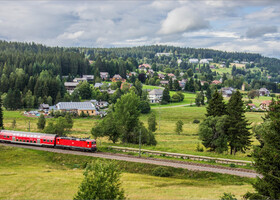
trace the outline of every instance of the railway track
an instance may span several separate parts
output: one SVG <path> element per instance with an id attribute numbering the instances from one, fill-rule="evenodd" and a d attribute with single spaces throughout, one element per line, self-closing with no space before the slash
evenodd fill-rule
<path id="1" fill-rule="evenodd" d="M 155 165 L 166 166 L 177 168 L 181 168 L 190 170 L 195 171 L 204 171 L 218 173 L 233 175 L 252 178 L 261 177 L 261 175 L 252 170 L 245 169 L 239 168 L 232 168 L 214 165 L 210 165 L 204 164 L 194 163 L 183 161 L 179 161 L 169 160 L 154 158 L 141 158 L 129 155 L 117 154 L 99 152 L 95 153 L 75 151 L 71 150 L 59 149 L 42 147 L 34 146 L 23 145 L 4 143 L 0 143 L 0 145 L 14 147 L 18 147 L 22 148 L 38 150 L 52 152 L 56 153 L 69 154 L 87 156 L 108 159 L 125 161 L 132 162 L 151 164 Z"/>

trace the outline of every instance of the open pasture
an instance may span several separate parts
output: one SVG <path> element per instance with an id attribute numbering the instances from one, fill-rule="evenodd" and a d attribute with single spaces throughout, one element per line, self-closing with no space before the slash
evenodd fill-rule
<path id="1" fill-rule="evenodd" d="M 0 145 L 0 199 L 72 199 L 76 192 L 83 178 L 83 167 L 86 162 L 99 162 L 101 159 L 90 158 L 81 156 L 67 155 L 19 148 L 5 147 Z M 237 177 L 228 175 L 216 174 L 204 172 L 190 172 L 178 169 L 174 170 L 174 176 L 166 178 L 156 177 L 152 175 L 152 171 L 156 166 L 144 164 L 139 164 L 116 161 L 123 172 L 121 179 L 124 190 L 127 198 L 132 199 L 217 199 L 225 192 L 230 192 L 240 199 L 246 192 L 254 190 L 251 185 L 252 179 Z"/>

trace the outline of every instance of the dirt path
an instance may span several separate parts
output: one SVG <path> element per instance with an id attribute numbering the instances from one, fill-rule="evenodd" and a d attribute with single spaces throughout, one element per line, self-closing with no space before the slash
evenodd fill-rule
<path id="1" fill-rule="evenodd" d="M 125 161 L 131 162 L 144 163 L 163 166 L 167 166 L 177 168 L 182 168 L 195 171 L 205 171 L 217 173 L 227 174 L 239 176 L 244 177 L 254 178 L 258 176 L 261 177 L 261 175 L 257 174 L 255 171 L 251 170 L 244 169 L 238 168 L 235 169 L 227 167 L 210 165 L 204 164 L 193 163 L 180 161 L 167 160 L 152 158 L 139 158 L 134 156 L 118 154 L 104 153 L 100 152 L 96 153 L 84 152 L 68 150 L 59 149 L 51 148 L 47 148 L 35 146 L 20 145 L 14 144 L 0 143 L 0 145 L 16 147 L 45 151 L 58 153 L 69 154 L 87 156 L 109 159 Z"/>

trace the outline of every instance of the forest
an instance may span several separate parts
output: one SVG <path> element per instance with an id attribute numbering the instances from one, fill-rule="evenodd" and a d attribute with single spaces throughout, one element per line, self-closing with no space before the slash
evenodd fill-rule
<path id="1" fill-rule="evenodd" d="M 270 80 L 264 79 L 259 71 L 255 72 L 244 69 L 235 69 L 230 75 L 224 75 L 225 80 L 227 84 L 234 83 L 236 87 L 241 87 L 243 81 L 252 83 L 252 87 L 257 86 L 266 86 L 275 93 L 279 90 L 276 83 L 280 81 L 280 59 L 264 57 L 259 54 L 235 52 L 227 52 L 208 49 L 183 48 L 179 47 L 157 45 L 126 48 L 80 48 L 48 47 L 40 44 L 15 42 L 0 41 L 0 92 L 3 99 L 4 106 L 9 109 L 30 108 L 37 107 L 40 103 L 47 102 L 53 104 L 62 101 L 69 101 L 81 98 L 83 96 L 74 93 L 74 96 L 68 95 L 64 87 L 64 81 L 71 81 L 76 77 L 80 77 L 86 74 L 91 74 L 95 76 L 94 82 L 100 82 L 100 72 L 108 72 L 111 77 L 118 73 L 125 78 L 129 72 L 137 71 L 139 64 L 145 63 L 150 64 L 155 72 L 162 72 L 179 74 L 181 72 L 185 73 L 185 78 L 192 79 L 199 85 L 199 80 L 210 81 L 223 76 L 210 69 L 208 64 L 201 66 L 196 70 L 197 66 L 188 62 L 188 58 L 212 58 L 214 63 L 223 62 L 227 64 L 236 60 L 256 63 L 256 66 L 264 71 L 271 76 Z M 144 84 L 147 78 L 152 84 L 156 84 L 156 77 L 147 77 L 140 71 L 138 77 L 134 77 L 128 81 L 134 83 L 137 78 Z M 157 56 L 156 53 L 171 53 L 170 56 Z M 183 61 L 178 65 L 178 59 Z M 247 69 L 252 66 L 246 66 Z M 195 72 L 199 69 L 199 73 Z M 200 86 L 197 90 L 201 90 Z"/>

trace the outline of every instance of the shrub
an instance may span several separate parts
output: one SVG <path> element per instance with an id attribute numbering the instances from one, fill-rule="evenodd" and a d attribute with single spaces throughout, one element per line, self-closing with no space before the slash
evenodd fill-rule
<path id="1" fill-rule="evenodd" d="M 200 120 L 196 119 L 193 121 L 193 123 L 198 124 L 200 123 Z"/>
<path id="2" fill-rule="evenodd" d="M 224 193 L 223 196 L 220 197 L 220 200 L 238 200 L 234 197 L 236 196 L 230 193 Z"/>
<path id="3" fill-rule="evenodd" d="M 235 168 L 236 166 L 236 165 L 232 163 L 229 165 L 231 168 Z"/>
<path id="4" fill-rule="evenodd" d="M 154 176 L 164 177 L 168 177 L 172 176 L 172 172 L 167 168 L 163 167 L 158 167 L 154 169 L 152 173 L 153 173 Z"/>
<path id="5" fill-rule="evenodd" d="M 202 145 L 201 147 L 199 142 L 196 147 L 196 151 L 201 152 L 205 151 L 204 150 L 203 146 Z"/>

